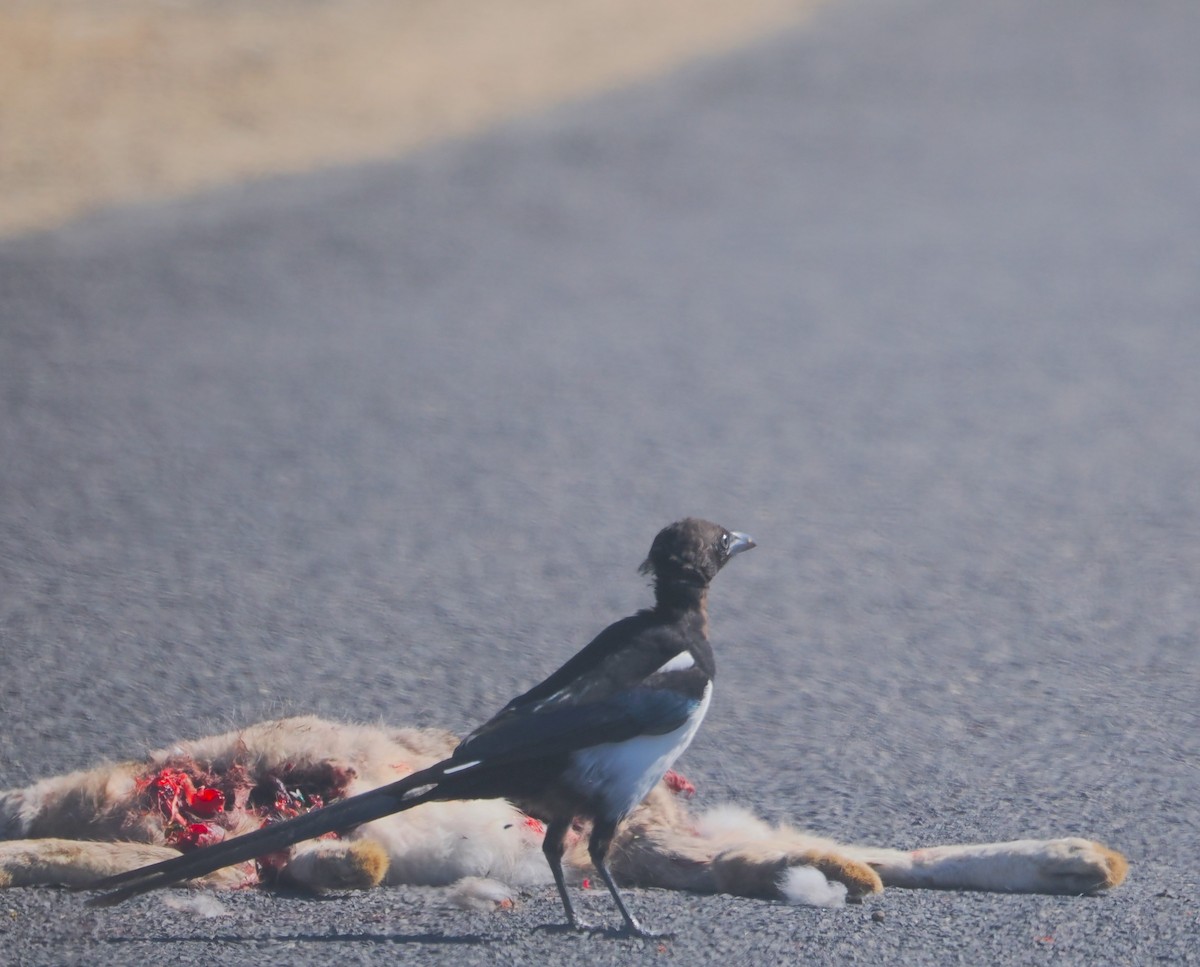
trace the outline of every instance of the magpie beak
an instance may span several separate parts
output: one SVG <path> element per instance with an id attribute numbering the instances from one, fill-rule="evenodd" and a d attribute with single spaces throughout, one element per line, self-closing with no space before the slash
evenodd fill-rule
<path id="1" fill-rule="evenodd" d="M 730 533 L 731 540 L 727 556 L 732 557 L 737 554 L 753 548 L 757 546 L 756 542 L 748 535 L 740 532 L 732 531 Z"/>

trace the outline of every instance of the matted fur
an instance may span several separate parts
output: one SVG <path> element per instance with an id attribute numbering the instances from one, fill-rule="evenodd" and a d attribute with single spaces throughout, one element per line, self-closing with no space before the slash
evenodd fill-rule
<path id="1" fill-rule="evenodd" d="M 175 855 L 163 812 L 146 796 L 147 778 L 176 767 L 233 791 L 216 819 L 221 835 L 236 835 L 261 824 L 263 818 L 246 804 L 246 790 L 285 776 L 332 775 L 340 794 L 351 795 L 381 786 L 448 756 L 457 737 L 442 731 L 341 724 L 310 716 L 265 722 L 155 752 L 144 761 L 99 766 L 0 793 L 0 887 L 64 884 L 77 887 Z M 831 905 L 881 890 L 885 886 L 1083 895 L 1118 886 L 1128 866 L 1122 854 L 1089 840 L 1076 838 L 933 847 L 913 851 L 844 845 L 783 825 L 771 826 L 743 809 L 725 806 L 697 814 L 663 781 L 622 825 L 610 856 L 614 876 L 623 884 Z M 465 906 L 505 906 L 512 894 L 496 883 L 525 888 L 552 882 L 541 848 L 542 826 L 503 800 L 429 803 L 367 824 L 341 838 L 297 844 L 284 856 L 208 875 L 201 884 L 216 888 L 255 884 L 267 870 L 275 880 L 317 891 L 371 888 L 381 884 L 458 885 L 457 900 Z M 591 874 L 584 828 L 572 835 L 564 865 L 576 883 Z"/>

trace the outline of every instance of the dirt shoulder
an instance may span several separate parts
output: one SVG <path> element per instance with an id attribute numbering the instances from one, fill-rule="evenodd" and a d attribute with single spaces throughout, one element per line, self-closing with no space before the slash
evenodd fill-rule
<path id="1" fill-rule="evenodd" d="M 555 102 L 635 80 L 702 54 L 733 47 L 802 18 L 818 0 L 505 0 L 167 0 L 8 0 L 0 5 L 0 236 L 50 226 L 103 205 L 180 194 L 228 181 L 388 156 Z"/>

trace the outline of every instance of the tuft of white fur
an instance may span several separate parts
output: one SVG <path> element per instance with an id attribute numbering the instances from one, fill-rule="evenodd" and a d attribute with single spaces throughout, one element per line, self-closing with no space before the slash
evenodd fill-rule
<path id="1" fill-rule="evenodd" d="M 813 867 L 805 866 L 793 866 L 784 871 L 779 880 L 779 890 L 788 903 L 800 905 L 831 908 L 846 905 L 847 887 L 839 882 L 827 880 L 825 876 Z"/>
<path id="2" fill-rule="evenodd" d="M 231 916 L 231 911 L 210 894 L 206 893 L 196 893 L 188 895 L 165 895 L 162 900 L 163 905 L 172 910 L 203 919 Z"/>
<path id="3" fill-rule="evenodd" d="M 729 803 L 714 806 L 695 818 L 695 827 L 698 834 L 707 839 L 719 840 L 729 837 L 752 841 L 769 839 L 775 835 L 775 830 L 767 823 L 745 808 Z"/>
<path id="4" fill-rule="evenodd" d="M 504 909 L 512 909 L 515 905 L 516 896 L 513 890 L 506 884 L 494 879 L 478 877 L 465 877 L 453 885 L 449 897 L 449 903 L 462 909 L 483 912 L 491 912 Z"/>
<path id="5" fill-rule="evenodd" d="M 391 864 L 385 883 L 446 886 L 464 877 L 493 878 L 519 886 L 543 885 L 551 881 L 551 874 L 541 849 L 542 835 L 527 825 L 519 812 L 506 802 L 498 799 L 425 804 L 367 825 L 361 834 L 382 844 L 391 856 Z"/>

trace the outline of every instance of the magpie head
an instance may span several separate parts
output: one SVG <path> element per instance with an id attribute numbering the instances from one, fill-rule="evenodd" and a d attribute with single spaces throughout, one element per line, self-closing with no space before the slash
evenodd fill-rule
<path id="1" fill-rule="evenodd" d="M 668 586 L 682 586 L 704 589 L 727 561 L 735 555 L 756 546 L 754 540 L 746 535 L 698 518 L 687 518 L 672 524 L 660 531 L 654 540 L 648 556 L 639 569 L 641 573 L 653 575 L 656 587 L 662 589 Z"/>

